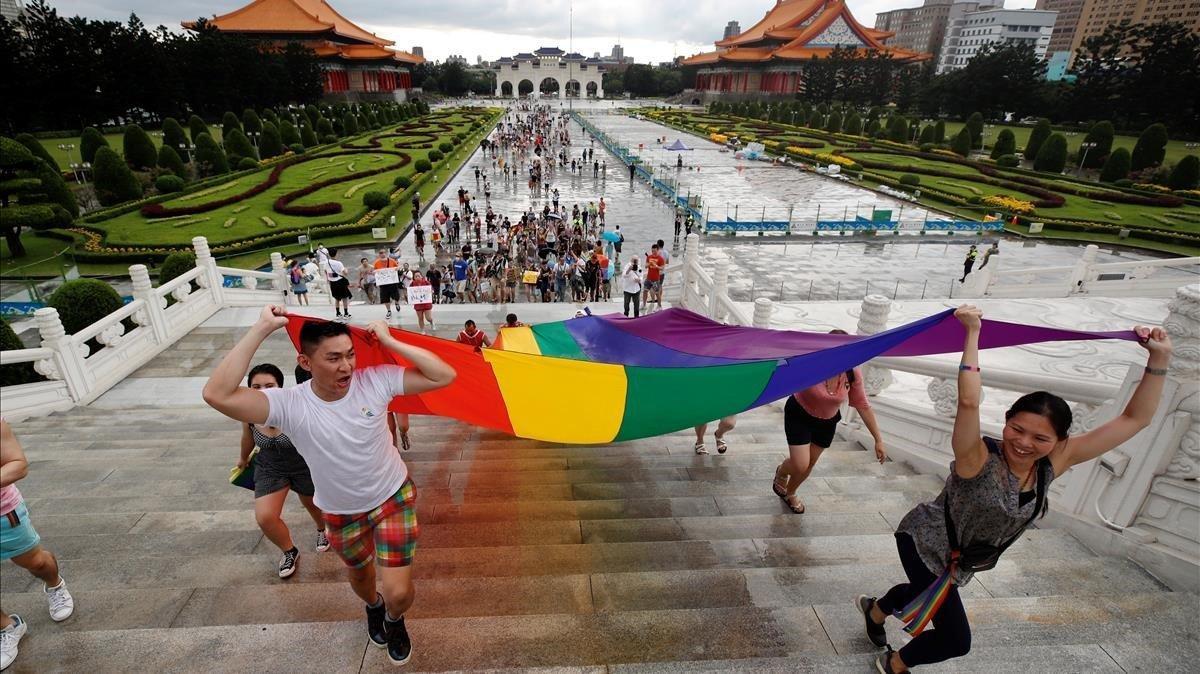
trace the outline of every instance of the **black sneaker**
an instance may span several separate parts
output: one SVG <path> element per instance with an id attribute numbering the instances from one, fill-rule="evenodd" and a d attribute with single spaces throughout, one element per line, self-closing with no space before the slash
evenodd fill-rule
<path id="1" fill-rule="evenodd" d="M 893 652 L 893 649 L 888 645 L 886 652 L 877 657 L 875 664 L 876 670 L 881 674 L 896 674 L 895 670 L 893 670 L 890 663 Z"/>
<path id="2" fill-rule="evenodd" d="M 392 663 L 398 666 L 406 664 L 411 658 L 412 650 L 411 643 L 404 622 L 403 616 L 396 622 L 385 620 L 385 628 L 387 632 L 387 648 L 388 656 Z"/>
<path id="3" fill-rule="evenodd" d="M 377 607 L 366 606 L 368 634 L 371 643 L 380 648 L 386 647 L 388 642 L 384 624 L 385 620 L 386 607 L 380 596 L 377 600 L 379 604 Z"/>
<path id="4" fill-rule="evenodd" d="M 869 640 L 877 647 L 883 647 L 887 645 L 887 640 L 886 631 L 883 625 L 876 623 L 870 616 L 871 610 L 876 602 L 875 598 L 864 595 L 860 595 L 856 602 L 856 606 L 864 617 L 866 633 Z"/>
<path id="5" fill-rule="evenodd" d="M 278 570 L 278 576 L 281 578 L 287 578 L 294 574 L 296 568 L 296 564 L 299 552 L 297 548 L 293 547 L 292 549 L 284 552 L 279 563 Z"/>

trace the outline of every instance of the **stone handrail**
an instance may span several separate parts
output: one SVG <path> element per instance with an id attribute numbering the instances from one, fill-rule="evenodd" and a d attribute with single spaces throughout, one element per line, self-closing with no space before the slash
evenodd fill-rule
<path id="1" fill-rule="evenodd" d="M 40 361 L 50 358 L 54 353 L 51 349 L 40 347 L 30 348 L 0 351 L 0 366 Z"/>
<path id="2" fill-rule="evenodd" d="M 1003 256 L 991 259 L 988 266 L 977 270 L 968 277 L 966 283 L 954 291 L 954 297 L 1065 297 L 1083 295 L 1106 296 L 1171 297 L 1177 288 L 1187 282 L 1177 277 L 1154 277 L 1156 271 L 1166 268 L 1180 268 L 1195 267 L 1195 281 L 1200 281 L 1200 257 L 1171 258 L 1110 263 L 1095 263 L 1099 249 L 1095 244 L 1086 246 L 1082 257 L 1075 265 L 1006 270 L 1002 268 Z"/>
<path id="3" fill-rule="evenodd" d="M 72 341 L 78 344 L 84 344 L 95 337 L 100 344 L 111 344 L 124 335 L 124 327 L 121 322 L 131 317 L 143 308 L 145 300 L 136 299 L 117 310 L 109 314 L 71 336 Z"/>
<path id="4" fill-rule="evenodd" d="M 1064 380 L 1060 377 L 990 366 L 982 374 L 983 386 L 1021 393 L 1052 389 L 1067 399 L 1093 405 L 1099 405 L 1114 398 L 1119 390 L 1117 385 L 1087 381 Z M 913 358 L 881 357 L 871 360 L 871 365 L 890 370 L 947 380 L 956 380 L 958 373 L 958 363 L 930 358 Z"/>

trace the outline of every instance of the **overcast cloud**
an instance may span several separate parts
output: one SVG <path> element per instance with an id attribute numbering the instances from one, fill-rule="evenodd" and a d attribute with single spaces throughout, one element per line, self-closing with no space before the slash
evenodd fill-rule
<path id="1" fill-rule="evenodd" d="M 677 55 L 687 55 L 711 49 L 713 41 L 721 38 L 725 23 L 736 19 L 744 30 L 754 24 L 774 5 L 776 0 L 574 0 L 361 0 L 328 0 L 343 16 L 407 49 L 420 44 L 427 58 L 441 60 L 452 54 L 461 54 L 473 63 L 478 55 L 487 61 L 544 46 L 572 47 L 587 56 L 609 53 L 618 39 L 628 55 L 643 63 L 666 61 Z M 61 14 L 123 20 L 134 12 L 148 25 L 178 29 L 181 21 L 228 12 L 247 4 L 252 0 L 175 0 L 166 4 L 158 0 L 50 0 Z M 922 0 L 847 0 L 858 21 L 872 27 L 875 12 L 920 5 Z M 1036 0 L 1007 0 L 1006 7 L 1032 7 Z M 573 43 L 570 37 L 569 7 L 574 4 Z"/>

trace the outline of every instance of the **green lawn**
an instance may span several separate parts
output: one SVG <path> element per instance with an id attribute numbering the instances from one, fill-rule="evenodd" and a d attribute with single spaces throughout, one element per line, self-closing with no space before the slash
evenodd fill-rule
<path id="1" fill-rule="evenodd" d="M 72 138 L 38 138 L 39 141 L 56 160 L 62 170 L 66 171 L 72 162 L 80 162 L 80 140 L 77 136 Z M 110 147 L 123 156 L 123 132 L 103 134 Z M 210 133 L 219 143 L 222 139 L 221 129 L 210 125 Z M 162 146 L 162 137 L 154 131 L 150 131 L 150 136 L 156 147 Z M 75 145 L 73 149 L 60 149 L 58 145 Z M 187 158 L 181 151 L 180 155 L 186 163 Z"/>
<path id="2" fill-rule="evenodd" d="M 1014 135 L 1018 152 L 1024 148 L 1033 127 L 1007 124 L 995 124 L 986 129 L 988 135 L 985 141 L 985 145 L 989 150 L 1002 129 L 1010 129 Z M 1186 148 L 1187 142 L 1178 140 L 1169 140 L 1166 149 L 1165 163 L 1172 165 L 1188 154 L 1200 155 L 1200 148 Z M 1114 139 L 1114 148 L 1123 147 L 1132 152 L 1137 140 L 1137 136 L 1117 135 Z M 1082 132 L 1065 132 L 1068 142 L 1068 147 L 1071 152 L 1076 152 L 1080 143 L 1084 140 L 1086 134 Z M 963 122 L 946 122 L 946 139 L 952 139 L 963 127 Z"/>

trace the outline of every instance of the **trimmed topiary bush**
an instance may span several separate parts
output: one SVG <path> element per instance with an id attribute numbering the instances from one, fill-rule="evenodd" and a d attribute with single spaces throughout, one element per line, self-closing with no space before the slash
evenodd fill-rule
<path id="1" fill-rule="evenodd" d="M 224 152 L 208 133 L 201 133 L 196 140 L 195 160 L 199 172 L 206 176 L 219 175 L 229 172 L 228 160 Z"/>
<path id="2" fill-rule="evenodd" d="M 1129 150 L 1122 148 L 1118 148 L 1110 153 L 1104 164 L 1099 178 L 1101 182 L 1113 182 L 1127 177 L 1130 171 L 1131 157 Z"/>
<path id="3" fill-rule="evenodd" d="M 208 134 L 211 138 L 211 133 L 203 120 L 197 115 L 194 114 L 189 117 L 188 123 L 189 131 L 191 138 L 191 143 L 199 145 L 198 137 L 203 134 Z"/>
<path id="4" fill-rule="evenodd" d="M 359 128 L 357 120 L 353 114 L 348 111 L 343 114 L 341 119 L 342 133 L 346 136 L 351 136 L 359 133 Z"/>
<path id="5" fill-rule="evenodd" d="M 1014 133 L 1009 129 L 1005 128 L 1000 131 L 994 144 L 989 157 L 997 161 L 1001 156 L 1015 154 L 1016 147 Z"/>
<path id="6" fill-rule="evenodd" d="M 167 117 L 163 121 L 161 130 L 163 134 L 163 145 L 169 146 L 173 149 L 178 150 L 180 145 L 188 145 L 188 138 L 178 120 L 172 117 Z"/>
<path id="7" fill-rule="evenodd" d="M 861 116 L 856 112 L 851 112 L 846 118 L 843 128 L 843 130 L 846 134 L 853 135 L 861 135 L 863 130 L 863 122 Z"/>
<path id="8" fill-rule="evenodd" d="M 242 129 L 247 133 L 261 133 L 263 129 L 263 124 L 261 119 L 255 111 L 251 108 L 246 108 L 242 114 Z"/>
<path id="9" fill-rule="evenodd" d="M 1111 121 L 1101 121 L 1091 127 L 1081 144 L 1080 149 L 1076 156 L 1083 158 L 1085 167 L 1090 168 L 1100 167 L 1111 152 L 1115 131 Z M 1085 157 L 1082 143 L 1090 143 L 1096 144 L 1088 150 Z"/>
<path id="10" fill-rule="evenodd" d="M 338 142 L 338 137 L 334 134 L 330 134 L 326 135 L 321 138 L 321 142 L 324 144 L 330 144 Z"/>
<path id="11" fill-rule="evenodd" d="M 1031 132 L 1023 153 L 1026 160 L 1034 161 L 1041 147 L 1052 133 L 1050 120 L 1046 118 L 1040 118 Z"/>
<path id="12" fill-rule="evenodd" d="M 177 152 L 170 146 L 165 144 L 159 148 L 157 161 L 158 167 L 184 180 L 189 177 L 186 166 Z"/>
<path id="13" fill-rule="evenodd" d="M 372 210 L 381 210 L 387 206 L 389 202 L 388 196 L 384 193 L 380 191 L 370 191 L 363 194 L 362 202 L 366 207 Z"/>
<path id="14" fill-rule="evenodd" d="M 297 143 L 293 143 L 288 146 L 288 150 L 295 154 L 299 155 L 304 153 L 305 149 L 304 145 Z"/>
<path id="15" fill-rule="evenodd" d="M 194 252 L 188 251 L 181 251 L 172 253 L 165 258 L 159 268 L 159 286 L 163 285 L 189 271 L 195 267 L 196 261 Z"/>
<path id="16" fill-rule="evenodd" d="M 394 179 L 393 184 L 394 186 L 401 189 L 407 189 L 411 184 L 411 179 L 406 176 L 398 176 Z"/>
<path id="17" fill-rule="evenodd" d="M 277 126 L 270 122 L 264 122 L 262 133 L 258 143 L 259 156 L 263 159 L 279 156 L 284 153 L 284 146 Z"/>
<path id="18" fill-rule="evenodd" d="M 939 120 L 935 123 L 934 130 L 934 143 L 945 143 L 945 124 L 944 120 Z"/>
<path id="19" fill-rule="evenodd" d="M 83 162 L 91 163 L 95 164 L 95 156 L 98 149 L 102 147 L 109 147 L 108 142 L 100 132 L 94 127 L 87 127 L 82 131 L 80 142 L 80 153 Z"/>
<path id="20" fill-rule="evenodd" d="M 908 138 L 908 125 L 906 120 L 902 117 L 898 115 L 893 115 L 888 122 L 887 133 L 887 139 L 894 142 L 901 143 L 905 143 Z"/>
<path id="21" fill-rule="evenodd" d="M 1121 179 L 1113 181 L 1114 186 L 1127 188 L 1133 186 L 1133 180 L 1126 178 Z"/>
<path id="22" fill-rule="evenodd" d="M 248 170 L 258 168 L 258 161 L 251 157 L 242 157 L 237 161 L 236 166 L 237 170 Z"/>
<path id="23" fill-rule="evenodd" d="M 36 157 L 40 158 L 56 171 L 61 171 L 57 162 L 42 143 L 40 143 L 33 135 L 26 133 L 16 135 L 14 139 L 23 145 Z"/>
<path id="24" fill-rule="evenodd" d="M 1157 123 L 1149 126 L 1140 135 L 1131 155 L 1131 171 L 1138 172 L 1151 167 L 1161 165 L 1165 157 L 1166 147 L 1168 140 L 1168 136 L 1166 128 L 1163 124 Z"/>
<path id="25" fill-rule="evenodd" d="M 454 146 L 451 142 L 442 141 L 438 146 L 438 148 L 442 153 L 447 154 L 453 150 Z"/>
<path id="26" fill-rule="evenodd" d="M 1066 164 L 1067 154 L 1067 142 L 1064 135 L 1057 133 L 1053 133 L 1048 137 L 1039 150 L 1034 163 L 1034 170 L 1061 174 Z"/>
<path id="27" fill-rule="evenodd" d="M 964 126 L 969 130 L 970 134 L 971 147 L 982 147 L 982 133 L 984 125 L 984 120 L 980 112 L 974 112 L 967 119 Z"/>
<path id="28" fill-rule="evenodd" d="M 998 157 L 996 160 L 997 165 L 1008 168 L 1018 167 L 1020 164 L 1020 158 L 1015 154 L 1005 154 Z"/>
<path id="29" fill-rule="evenodd" d="M 955 137 L 951 144 L 951 150 L 955 153 L 963 157 L 967 157 L 970 153 L 971 147 L 971 130 L 964 126 Z"/>
<path id="30" fill-rule="evenodd" d="M 831 113 L 826 121 L 825 130 L 832 133 L 840 133 L 842 130 L 843 120 L 842 116 L 839 112 L 835 111 Z"/>
<path id="31" fill-rule="evenodd" d="M 431 150 L 428 155 L 430 162 L 436 162 L 440 161 L 443 157 L 442 153 L 437 150 Z"/>
<path id="32" fill-rule="evenodd" d="M 319 144 L 318 138 L 317 137 L 311 126 L 306 124 L 301 126 L 299 131 L 300 133 L 301 143 L 305 148 L 314 147 Z"/>
<path id="33" fill-rule="evenodd" d="M 56 308 L 67 334 L 75 334 L 122 307 L 124 302 L 115 289 L 103 281 L 85 278 L 67 281 L 52 294 L 47 303 L 51 307 Z"/>
<path id="34" fill-rule="evenodd" d="M 414 163 L 415 170 L 419 173 L 427 172 L 431 170 L 432 166 L 431 162 L 426 159 L 417 159 Z"/>
<path id="35" fill-rule="evenodd" d="M 920 130 L 919 141 L 921 148 L 927 145 L 931 146 L 936 143 L 935 130 L 934 125 L 926 125 Z"/>
<path id="36" fill-rule="evenodd" d="M 906 173 L 900 176 L 899 181 L 902 185 L 917 186 L 920 184 L 920 178 L 918 175 L 910 173 Z"/>
<path id="37" fill-rule="evenodd" d="M 258 155 L 248 137 L 244 134 L 240 128 L 232 128 L 226 127 L 224 134 L 224 147 L 228 157 L 236 156 L 240 158 L 256 158 Z"/>
<path id="38" fill-rule="evenodd" d="M 42 381 L 46 379 L 34 371 L 34 363 L 21 363 L 9 365 L 0 366 L 0 386 L 11 386 Z M 26 348 L 6 320 L 0 317 L 0 351 L 17 350 Z"/>
<path id="39" fill-rule="evenodd" d="M 241 121 L 236 114 L 231 111 L 227 111 L 223 114 L 221 123 L 222 127 L 223 135 L 227 136 L 229 132 L 235 129 L 239 131 L 243 130 Z"/>
<path id="40" fill-rule="evenodd" d="M 282 120 L 279 124 L 279 129 L 280 137 L 284 145 L 289 147 L 294 144 L 301 144 L 301 138 L 296 126 L 287 120 Z"/>
<path id="41" fill-rule="evenodd" d="M 1168 183 L 1172 190 L 1189 190 L 1196 189 L 1200 183 L 1200 159 L 1195 155 L 1187 155 L 1176 164 L 1171 173 Z"/>
<path id="42" fill-rule="evenodd" d="M 125 162 L 115 151 L 108 147 L 101 147 L 95 154 L 93 165 L 93 178 L 98 200 L 105 207 L 141 198 L 143 193 L 141 184 Z"/>
<path id="43" fill-rule="evenodd" d="M 181 191 L 184 187 L 184 183 L 183 179 L 176 175 L 168 173 L 159 176 L 155 181 L 155 188 L 161 193 L 172 193 Z"/>

